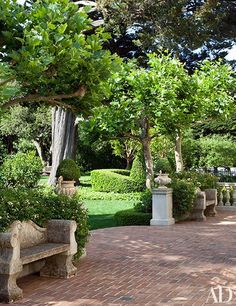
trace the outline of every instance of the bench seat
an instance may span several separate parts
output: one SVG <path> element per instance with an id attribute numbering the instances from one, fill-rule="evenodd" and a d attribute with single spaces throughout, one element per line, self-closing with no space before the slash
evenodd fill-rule
<path id="1" fill-rule="evenodd" d="M 20 257 L 23 265 L 42 259 L 58 254 L 65 252 L 69 250 L 70 246 L 69 244 L 46 243 L 45 243 L 43 244 L 37 245 L 29 248 L 23 249 L 21 249 Z"/>

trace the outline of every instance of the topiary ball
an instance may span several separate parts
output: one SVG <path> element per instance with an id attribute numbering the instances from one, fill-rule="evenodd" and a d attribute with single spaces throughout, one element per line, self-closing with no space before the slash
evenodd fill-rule
<path id="1" fill-rule="evenodd" d="M 59 165 L 57 169 L 56 176 L 57 178 L 61 176 L 62 176 L 64 181 L 70 181 L 75 180 L 73 181 L 78 181 L 80 177 L 80 170 L 75 161 L 70 159 L 64 159 Z"/>

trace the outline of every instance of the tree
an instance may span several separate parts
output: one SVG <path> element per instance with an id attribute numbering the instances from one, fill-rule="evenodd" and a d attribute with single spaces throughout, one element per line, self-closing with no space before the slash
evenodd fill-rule
<path id="1" fill-rule="evenodd" d="M 126 161 L 126 169 L 131 169 L 131 164 L 134 158 L 139 146 L 139 144 L 138 142 L 131 139 L 115 139 L 110 141 L 113 151 L 115 155 L 125 159 Z"/>
<path id="2" fill-rule="evenodd" d="M 164 134 L 173 135 L 176 140 L 175 156 L 176 160 L 176 171 L 183 171 L 183 160 L 181 150 L 181 131 L 189 126 L 194 120 L 201 120 L 224 113 L 228 112 L 232 109 L 233 101 L 233 90 L 235 90 L 235 81 L 232 75 L 232 71 L 229 66 L 206 62 L 199 71 L 190 76 L 179 61 L 169 55 L 158 56 L 150 53 L 149 58 L 148 69 L 140 68 L 132 62 L 123 65 L 123 69 L 121 73 L 116 74 L 111 81 L 112 101 L 110 106 L 106 108 L 102 108 L 97 115 L 96 120 L 103 131 L 111 136 L 123 137 L 136 140 L 142 144 L 146 168 L 146 186 L 150 188 L 153 175 L 153 164 L 150 146 L 152 139 L 160 134 Z"/>
<path id="3" fill-rule="evenodd" d="M 77 5 L 66 0 L 42 0 L 34 3 L 22 12 L 24 18 L 23 35 L 20 31 L 20 36 L 15 38 L 21 44 L 6 55 L 5 60 L 9 60 L 16 75 L 17 81 L 21 84 L 22 92 L 21 96 L 15 97 L 4 103 L 1 107 L 6 108 L 22 102 L 27 103 L 35 102 L 48 104 L 54 107 L 52 130 L 52 170 L 49 183 L 54 183 L 56 170 L 60 161 L 66 158 L 74 158 L 76 146 L 76 114 L 86 112 L 99 103 L 102 97 L 107 94 L 106 80 L 117 65 L 116 57 L 110 55 L 110 53 L 102 48 L 103 44 L 109 37 L 101 28 L 96 30 L 94 34 L 87 35 L 86 31 L 92 30 L 92 21 L 88 17 L 86 10 L 78 10 Z M 15 13 L 14 7 L 15 1 L 0 4 L 4 9 L 11 3 L 10 9 Z M 8 15 L 1 19 L 7 29 L 8 24 L 6 19 Z M 15 14 L 16 22 L 22 22 L 22 18 Z"/>
<path id="4" fill-rule="evenodd" d="M 124 40 L 128 41 L 129 51 L 126 47 L 126 56 L 138 56 L 151 51 L 157 50 L 164 47 L 174 52 L 181 60 L 185 62 L 190 70 L 194 69 L 199 61 L 206 59 L 215 59 L 224 58 L 227 54 L 227 48 L 231 47 L 235 40 L 235 23 L 236 1 L 200 0 L 163 0 L 165 1 L 121 0 L 116 1 L 108 0 L 99 0 L 98 2 L 100 9 L 103 13 L 107 29 L 112 32 L 114 38 L 111 42 L 110 48 L 117 51 L 124 56 L 123 44 L 119 43 Z M 130 42 L 130 40 L 134 42 L 133 46 Z"/>
<path id="5" fill-rule="evenodd" d="M 235 139 L 226 135 L 223 136 L 219 135 L 212 135 L 212 136 L 200 138 L 199 140 L 199 144 L 201 152 L 200 161 L 200 166 L 204 167 L 205 168 L 214 167 L 216 168 L 220 166 L 229 167 L 235 166 L 236 164 L 236 154 L 235 156 L 236 148 Z"/>
<path id="6" fill-rule="evenodd" d="M 51 112 L 49 107 L 45 106 L 39 106 L 23 107 L 19 105 L 18 106 L 12 107 L 8 113 L 4 116 L 0 122 L 0 135 L 7 137 L 15 140 L 15 144 L 21 143 L 25 141 L 31 142 L 37 151 L 38 154 L 41 159 L 43 165 L 49 163 L 50 156 L 51 138 Z"/>

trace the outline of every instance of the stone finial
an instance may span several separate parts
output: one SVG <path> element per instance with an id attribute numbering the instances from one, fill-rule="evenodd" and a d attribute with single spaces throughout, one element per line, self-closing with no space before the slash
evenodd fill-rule
<path id="1" fill-rule="evenodd" d="M 163 171 L 160 171 L 158 176 L 154 179 L 155 183 L 158 183 L 159 185 L 159 187 L 163 188 L 167 188 L 166 185 L 171 183 L 172 180 L 171 179 L 168 175 L 169 174 L 163 173 L 161 172 Z"/>

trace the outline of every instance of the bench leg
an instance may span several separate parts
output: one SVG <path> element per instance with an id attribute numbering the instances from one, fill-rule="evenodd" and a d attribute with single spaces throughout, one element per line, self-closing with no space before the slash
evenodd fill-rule
<path id="1" fill-rule="evenodd" d="M 1 274 L 0 277 L 0 302 L 12 302 L 22 298 L 23 294 L 22 295 L 22 290 L 18 287 L 16 283 L 16 279 L 18 275 L 18 273 L 16 274 L 9 275 L 5 274 Z"/>
<path id="2" fill-rule="evenodd" d="M 72 255 L 68 255 L 58 254 L 60 255 L 55 255 L 48 258 L 46 260 L 45 266 L 41 269 L 40 274 L 40 276 L 50 277 L 57 278 L 68 278 L 73 277 L 75 274 L 76 276 L 77 268 L 73 265 L 72 260 L 73 256 Z"/>
<path id="3" fill-rule="evenodd" d="M 215 204 L 214 204 L 207 206 L 204 212 L 205 216 L 209 216 L 213 217 L 217 215 L 216 209 L 215 208 Z"/>
<path id="4" fill-rule="evenodd" d="M 194 208 L 192 212 L 191 211 L 190 220 L 195 221 L 206 221 L 206 217 L 205 217 L 203 208 Z"/>

